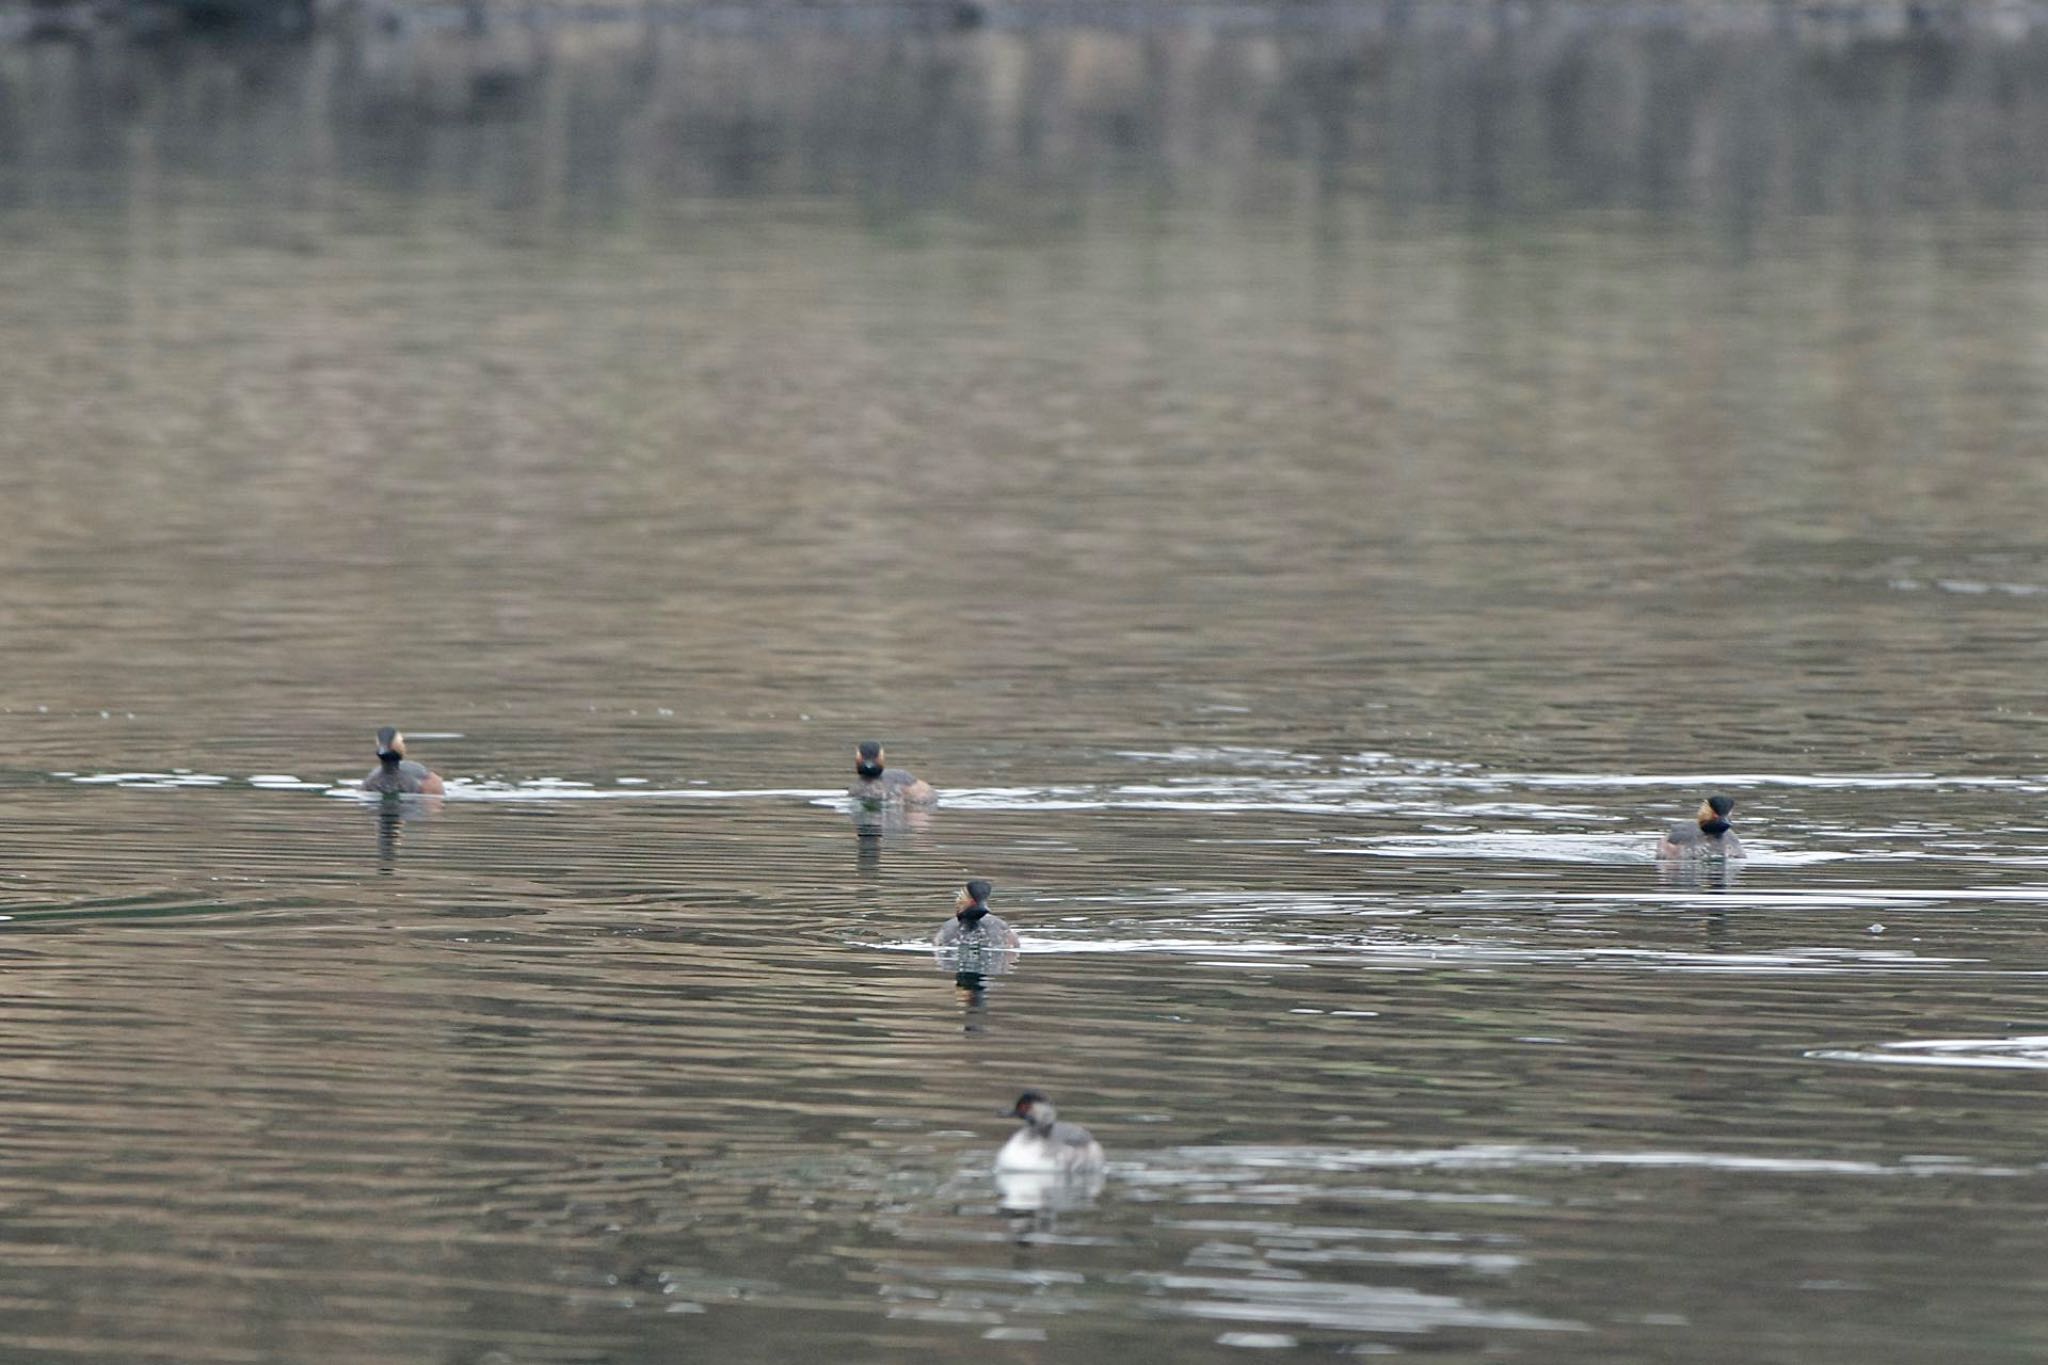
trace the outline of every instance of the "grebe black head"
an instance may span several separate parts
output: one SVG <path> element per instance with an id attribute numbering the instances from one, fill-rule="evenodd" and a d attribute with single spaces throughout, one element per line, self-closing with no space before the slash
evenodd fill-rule
<path id="1" fill-rule="evenodd" d="M 1702 832 L 1712 837 L 1723 835 L 1732 827 L 1728 818 L 1735 804 L 1733 799 L 1725 795 L 1716 794 L 1708 797 L 1697 812 L 1697 822 Z"/>
<path id="2" fill-rule="evenodd" d="M 1003 1116 L 1021 1119 L 1035 1128 L 1049 1128 L 1057 1119 L 1056 1111 L 1048 1096 L 1036 1090 L 1029 1090 L 1022 1093 L 1011 1110 Z"/>
<path id="3" fill-rule="evenodd" d="M 982 879 L 971 879 L 965 883 L 956 900 L 956 916 L 964 925 L 972 926 L 989 913 L 987 900 L 992 891 L 992 883 Z"/>

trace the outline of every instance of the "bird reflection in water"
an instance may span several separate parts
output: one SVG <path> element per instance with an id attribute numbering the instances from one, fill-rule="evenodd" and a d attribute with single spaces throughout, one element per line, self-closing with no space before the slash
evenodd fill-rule
<path id="1" fill-rule="evenodd" d="M 440 811 L 444 802 L 438 797 L 414 797 L 402 799 L 387 799 L 376 802 L 373 809 L 377 822 L 377 857 L 379 874 L 389 874 L 395 870 L 399 849 L 407 824 L 432 820 Z"/>
<path id="2" fill-rule="evenodd" d="M 863 821 L 857 811 L 854 823 L 856 838 L 856 872 L 864 878 L 873 878 L 880 874 L 881 830 Z"/>
<path id="3" fill-rule="evenodd" d="M 856 838 L 856 870 L 859 875 L 871 878 L 879 873 L 884 836 L 924 832 L 930 828 L 931 812 L 927 807 L 871 806 L 856 802 L 851 807 L 851 822 Z"/>
<path id="4" fill-rule="evenodd" d="M 963 1010 L 963 1032 L 976 1034 L 986 1031 L 987 1002 L 986 997 L 986 975 L 980 971 L 963 969 L 955 972 L 956 993 Z"/>
<path id="5" fill-rule="evenodd" d="M 1658 860 L 1657 877 L 1660 885 L 1691 889 L 1716 890 L 1732 889 L 1739 883 L 1746 860 L 1712 857 L 1677 860 Z"/>
<path id="6" fill-rule="evenodd" d="M 993 1173 L 1001 1209 L 1016 1240 L 1022 1245 L 1057 1232 L 1060 1213 L 1091 1207 L 1104 1188 L 1105 1174 L 1100 1167 L 1072 1172 L 997 1170 Z"/>
<path id="7" fill-rule="evenodd" d="M 978 1034 L 986 1031 L 989 1011 L 987 995 L 990 978 L 1008 972 L 1017 965 L 1017 949 L 978 944 L 935 948 L 934 957 L 940 971 L 952 972 L 958 1001 L 962 1008 L 964 1033 Z"/>
<path id="8" fill-rule="evenodd" d="M 1711 857 L 1674 860 L 1661 858 L 1657 864 L 1658 885 L 1684 890 L 1717 893 L 1733 890 L 1739 883 L 1746 860 Z M 1725 908 L 1715 906 L 1707 909 L 1700 922 L 1707 951 L 1725 951 L 1737 949 L 1740 945 L 1731 932 L 1730 916 Z"/>

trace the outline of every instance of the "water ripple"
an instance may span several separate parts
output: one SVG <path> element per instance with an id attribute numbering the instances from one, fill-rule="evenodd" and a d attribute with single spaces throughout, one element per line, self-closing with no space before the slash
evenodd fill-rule
<path id="1" fill-rule="evenodd" d="M 2024 1036 L 2008 1038 L 1910 1041 L 1889 1043 L 1867 1049 L 1815 1049 L 1804 1055 L 1817 1059 L 1888 1065 L 2033 1070 L 2048 1070 L 2048 1036 Z"/>

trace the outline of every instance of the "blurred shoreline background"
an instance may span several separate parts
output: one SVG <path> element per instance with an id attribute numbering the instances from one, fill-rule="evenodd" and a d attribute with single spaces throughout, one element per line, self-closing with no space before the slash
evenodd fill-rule
<path id="1" fill-rule="evenodd" d="M 1134 171 L 1150 186 L 1226 180 L 1255 199 L 1270 192 L 1274 167 L 1296 170 L 1289 193 L 1367 196 L 1388 207 L 1449 202 L 1506 213 L 1597 207 L 1709 213 L 1738 225 L 1763 215 L 1899 206 L 2016 208 L 2041 202 L 2047 178 L 2012 175 L 2013 161 L 2048 134 L 2048 5 L 2036 3 L 1639 3 L 1362 0 L 1213 4 L 896 0 L 892 3 L 405 3 L 401 0 L 314 0 L 299 24 L 293 0 L 17 0 L 0 8 L 0 168 L 68 170 L 134 154 L 124 131 L 147 126 L 201 160 L 212 137 L 235 175 L 252 159 L 310 168 L 308 154 L 369 176 L 416 162 L 389 138 L 470 139 L 486 125 L 547 143 L 586 211 L 646 183 L 657 193 L 954 195 L 973 184 L 1039 193 Z"/>
<path id="2" fill-rule="evenodd" d="M 9 0 L 0 7 L 0 33 L 12 38 L 85 33 L 93 27 L 299 33 L 317 26 L 459 27 L 474 31 L 509 22 L 558 25 L 628 21 L 698 24 L 727 28 L 765 25 L 897 29 L 1029 28 L 1080 24 L 1120 27 L 1391 29 L 1497 29 L 1560 21 L 1575 25 L 1680 27 L 1697 31 L 1759 31 L 1800 38 L 1965 29 L 2018 38 L 2041 24 L 2048 11 L 2042 0 Z"/>

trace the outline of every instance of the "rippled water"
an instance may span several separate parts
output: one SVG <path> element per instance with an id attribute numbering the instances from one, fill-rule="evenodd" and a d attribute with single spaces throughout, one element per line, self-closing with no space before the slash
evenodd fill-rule
<path id="1" fill-rule="evenodd" d="M 9 739 L 0 884 L 0 1355 L 41 1361 L 1238 1360 L 1241 1351 L 1555 1361 L 2029 1361 L 2048 1345 L 2031 1269 L 2048 1198 L 2038 1071 L 2048 1063 L 2048 769 L 2037 702 L 2048 594 L 2048 226 L 2035 152 L 2048 134 L 2048 40 L 2012 5 L 1988 28 L 1725 25 L 1564 6 L 1296 26 L 1233 10 L 1181 25 L 999 23 L 951 35 L 874 10 L 768 24 L 731 10 L 462 33 L 436 11 L 297 47 L 45 45 L 0 49 L 0 711 Z M 1111 1154 L 1099 1191 L 996 1184 L 987 1168 L 1024 1086 L 1044 1086 Z M 930 816 L 857 824 L 839 803 L 854 740 L 873 736 L 945 794 Z M 965 875 L 989 876 L 1024 946 L 1014 963 L 936 959 L 926 944 Z M 1651 848 L 1710 789 L 1736 794 L 1745 864 L 1671 871 Z M 349 791 L 385 722 L 450 779 L 446 799 L 384 809 Z"/>

